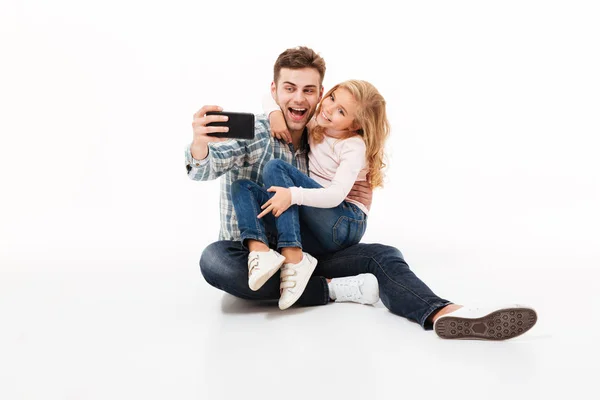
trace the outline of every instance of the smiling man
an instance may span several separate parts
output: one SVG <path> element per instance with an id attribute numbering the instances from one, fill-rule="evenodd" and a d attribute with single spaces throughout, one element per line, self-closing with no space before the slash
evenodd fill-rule
<path id="1" fill-rule="evenodd" d="M 200 259 L 200 269 L 207 283 L 239 298 L 259 300 L 277 300 L 280 296 L 280 277 L 278 272 L 256 291 L 249 287 L 249 277 L 252 267 L 248 261 L 249 252 L 241 243 L 237 220 L 231 198 L 232 183 L 240 179 L 248 179 L 263 186 L 263 168 L 271 159 L 281 159 L 308 175 L 307 156 L 308 150 L 306 125 L 312 117 L 323 92 L 322 84 L 326 68 L 324 60 L 311 49 L 304 47 L 285 50 L 278 58 L 274 66 L 274 78 L 271 88 L 272 96 L 282 110 L 290 136 L 288 141 L 271 136 L 269 120 L 266 115 L 256 115 L 255 136 L 253 140 L 228 140 L 211 137 L 206 134 L 227 131 L 224 127 L 205 126 L 210 122 L 225 121 L 226 117 L 205 114 L 210 111 L 221 111 L 219 106 L 203 106 L 193 117 L 193 140 L 185 152 L 187 173 L 190 179 L 204 181 L 221 177 L 220 218 L 221 223 L 219 240 L 206 247 Z M 337 252 L 319 256 L 317 266 L 304 291 L 296 303 L 302 306 L 323 305 L 333 301 L 348 301 L 372 305 L 380 299 L 391 312 L 419 323 L 425 329 L 435 328 L 436 333 L 443 338 L 480 339 L 502 340 L 514 337 L 529 330 L 538 318 L 532 308 L 516 305 L 487 309 L 462 307 L 439 297 L 411 271 L 399 250 L 391 246 L 359 243 Z M 372 192 L 367 182 L 357 182 L 348 197 L 370 208 Z M 275 247 L 277 233 L 272 220 L 267 225 L 267 235 L 271 248 Z M 302 244 L 308 246 L 313 238 L 309 229 L 301 224 Z M 497 321 L 507 322 L 507 327 Z"/>
<path id="2" fill-rule="evenodd" d="M 193 124 L 194 134 L 192 143 L 186 150 L 186 165 L 190 179 L 205 181 L 221 177 L 220 219 L 221 223 L 219 241 L 208 246 L 203 252 L 200 262 L 201 272 L 209 284 L 240 298 L 251 299 L 278 299 L 280 295 L 279 273 L 272 277 L 258 291 L 251 290 L 249 285 L 250 265 L 247 266 L 249 253 L 241 243 L 237 217 L 232 203 L 231 190 L 233 182 L 242 179 L 248 179 L 261 185 L 264 166 L 272 159 L 281 159 L 308 175 L 308 149 L 306 125 L 311 119 L 323 93 L 322 84 L 326 68 L 324 59 L 307 47 L 299 47 L 284 51 L 278 58 L 274 66 L 274 78 L 271 88 L 271 94 L 283 112 L 290 136 L 284 141 L 271 136 L 269 121 L 267 115 L 256 115 L 255 136 L 253 140 L 229 140 L 210 137 L 208 133 L 225 132 L 227 128 L 206 126 L 209 122 L 226 121 L 226 117 L 205 114 L 210 111 L 221 111 L 221 106 L 203 106 L 194 116 Z M 332 298 L 338 301 L 351 301 L 364 304 L 373 304 L 379 300 L 379 290 L 376 278 L 370 273 L 356 274 L 352 277 L 337 279 L 327 279 L 316 274 L 310 279 L 304 292 L 296 304 L 305 306 L 327 304 Z M 356 182 L 349 197 L 370 206 L 373 192 L 366 182 Z M 267 225 L 267 235 L 272 248 L 276 248 L 277 234 L 273 217 L 265 218 Z M 310 230 L 306 228 L 302 230 L 303 241 L 310 241 Z"/>
<path id="3" fill-rule="evenodd" d="M 274 98 L 283 111 L 286 122 L 293 139 L 299 140 L 302 136 L 304 130 L 308 122 L 312 117 L 323 92 L 323 88 L 321 84 L 323 77 L 318 69 L 308 68 L 293 69 L 291 68 L 281 68 L 275 74 L 274 81 L 271 85 L 271 91 Z M 326 69 L 323 63 L 323 74 Z"/>

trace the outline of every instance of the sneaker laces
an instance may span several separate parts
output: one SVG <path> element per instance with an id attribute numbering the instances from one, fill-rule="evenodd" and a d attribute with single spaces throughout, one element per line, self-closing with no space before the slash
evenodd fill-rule
<path id="1" fill-rule="evenodd" d="M 360 285 L 363 283 L 356 279 L 349 280 L 351 279 L 340 282 L 336 282 L 335 289 L 335 294 L 337 299 L 341 300 L 357 302 L 361 299 L 363 294 L 360 290 Z"/>

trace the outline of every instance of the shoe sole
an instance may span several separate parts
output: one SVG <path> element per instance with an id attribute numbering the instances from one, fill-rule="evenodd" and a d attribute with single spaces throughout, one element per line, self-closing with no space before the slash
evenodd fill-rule
<path id="1" fill-rule="evenodd" d="M 307 274 L 307 278 L 303 283 L 302 281 L 302 285 L 300 285 L 296 286 L 302 289 L 298 290 L 288 303 L 282 305 L 281 303 L 278 304 L 280 309 L 280 310 L 284 310 L 292 306 L 301 296 L 306 288 L 308 282 L 312 276 L 313 273 L 316 268 L 318 261 L 317 260 L 313 258 L 315 262 L 310 273 L 311 274 Z"/>
<path id="2" fill-rule="evenodd" d="M 277 265 L 265 275 L 260 277 L 252 286 L 250 282 L 249 283 L 249 288 L 253 291 L 257 291 L 281 268 L 285 261 L 285 258 Z"/>
<path id="3" fill-rule="evenodd" d="M 494 311 L 482 317 L 478 318 L 452 317 L 452 316 L 440 318 L 435 325 L 435 331 L 438 336 L 444 339 L 468 339 L 491 340 L 499 341 L 514 338 L 526 332 L 536 324 L 537 320 L 537 314 L 533 309 L 527 308 L 507 308 Z"/>

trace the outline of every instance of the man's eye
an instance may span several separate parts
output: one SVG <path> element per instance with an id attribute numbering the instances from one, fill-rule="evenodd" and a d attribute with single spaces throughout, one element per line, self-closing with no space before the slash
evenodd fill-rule
<path id="1" fill-rule="evenodd" d="M 291 89 L 293 88 L 289 87 L 285 89 L 287 90 L 286 91 L 290 92 L 293 90 Z"/>

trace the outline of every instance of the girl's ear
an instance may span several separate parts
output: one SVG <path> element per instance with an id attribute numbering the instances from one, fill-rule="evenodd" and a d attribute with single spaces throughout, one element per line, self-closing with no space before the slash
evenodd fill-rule
<path id="1" fill-rule="evenodd" d="M 359 131 L 359 129 L 362 133 L 362 130 L 360 124 L 355 120 L 352 124 L 350 129 L 353 131 Z"/>

